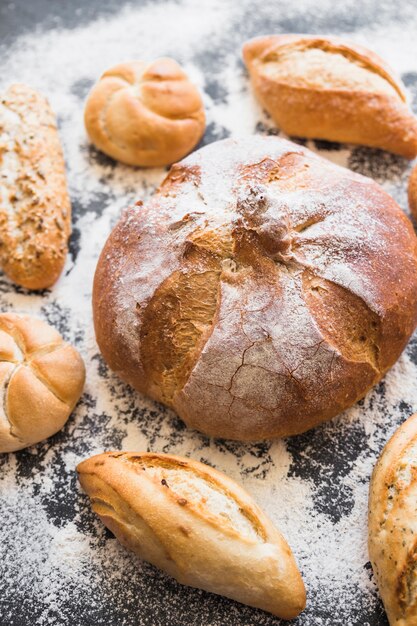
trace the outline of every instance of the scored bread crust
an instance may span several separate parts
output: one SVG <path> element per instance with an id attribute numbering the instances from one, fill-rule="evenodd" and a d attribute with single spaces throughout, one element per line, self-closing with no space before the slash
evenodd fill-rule
<path id="1" fill-rule="evenodd" d="M 86 130 L 93 144 L 99 149 L 115 159 L 130 165 L 151 167 L 167 165 L 184 157 L 200 141 L 205 129 L 205 114 L 201 96 L 177 62 L 169 58 L 161 58 L 149 64 L 139 60 L 120 64 L 107 70 L 93 88 L 87 100 L 84 114 Z"/>
<path id="2" fill-rule="evenodd" d="M 93 509 L 124 546 L 132 550 L 141 558 L 162 569 L 181 583 L 206 590 L 264 610 L 286 619 L 295 618 L 305 607 L 305 591 L 302 579 L 289 546 L 268 518 L 244 490 L 225 475 L 204 464 L 184 458 L 166 454 L 130 452 L 108 452 L 94 456 L 79 464 L 77 468 L 81 485 L 91 499 Z"/>
<path id="3" fill-rule="evenodd" d="M 417 154 L 417 120 L 407 106 L 403 85 L 386 63 L 374 53 L 361 46 L 336 37 L 295 35 L 274 35 L 256 38 L 247 42 L 243 48 L 243 56 L 257 97 L 279 127 L 288 135 L 360 144 L 382 149 L 413 159 Z M 301 61 L 313 52 L 323 52 L 310 67 Z M 323 76 L 330 73 L 329 83 L 323 83 Z M 337 70 L 341 58 L 347 61 Z M 358 71 L 362 74 L 363 80 L 357 75 Z"/>
<path id="4" fill-rule="evenodd" d="M 0 98 L 0 266 L 13 282 L 29 289 L 46 289 L 55 283 L 62 271 L 66 259 L 68 238 L 71 231 L 71 207 L 66 183 L 65 166 L 54 114 L 46 98 L 25 84 L 13 84 Z"/>
<path id="5" fill-rule="evenodd" d="M 0 314 L 0 453 L 15 451 L 36 443 L 54 434 L 63 427 L 81 395 L 85 379 L 84 363 L 76 349 L 64 342 L 60 334 L 44 321 L 28 316 L 11 314 Z"/>
<path id="6" fill-rule="evenodd" d="M 417 414 L 414 414 L 398 429 L 386 445 L 375 467 L 371 481 L 369 499 L 368 541 L 370 558 L 376 580 L 391 626 L 417 626 L 417 520 L 416 513 L 417 491 Z"/>
<path id="7" fill-rule="evenodd" d="M 98 261 L 93 290 L 94 322 L 98 344 L 108 365 L 136 389 L 174 408 L 187 425 L 213 436 L 243 440 L 254 440 L 300 433 L 334 416 L 364 396 L 398 358 L 417 323 L 417 240 L 410 222 L 392 198 L 373 181 L 335 165 L 286 140 L 255 136 L 240 140 L 225 140 L 205 147 L 173 167 L 161 187 L 147 205 L 128 208 L 110 236 Z"/>

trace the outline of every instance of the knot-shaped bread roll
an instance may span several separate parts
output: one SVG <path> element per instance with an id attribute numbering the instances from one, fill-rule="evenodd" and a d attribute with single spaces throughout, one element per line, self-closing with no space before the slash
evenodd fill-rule
<path id="1" fill-rule="evenodd" d="M 224 140 L 201 149 L 174 166 L 156 194 L 146 205 L 127 210 L 109 237 L 98 263 L 94 282 L 93 305 L 97 341 L 108 364 L 134 387 L 173 408 L 188 425 L 216 437 L 249 440 L 297 434 L 339 413 L 362 397 L 391 367 L 406 344 L 417 323 L 417 240 L 411 224 L 392 198 L 373 181 L 324 160 L 304 148 L 275 137 L 255 136 L 240 140 Z"/>
<path id="2" fill-rule="evenodd" d="M 370 485 L 369 508 L 369 553 L 375 577 L 387 614 L 391 626 L 415 626 L 417 622 L 417 435 L 417 414 L 413 414 L 395 433 L 386 445 L 375 467 Z"/>
<path id="3" fill-rule="evenodd" d="M 170 164 L 185 156 L 198 142 L 204 133 L 205 125 L 205 115 L 201 96 L 177 62 L 169 58 L 161 58 L 148 65 L 140 60 L 120 64 L 106 71 L 92 90 L 87 100 L 85 110 L 85 124 L 90 139 L 97 148 L 115 159 L 131 165 L 152 167 Z"/>
<path id="4" fill-rule="evenodd" d="M 71 413 L 83 390 L 85 375 L 84 364 L 78 352 L 70 345 L 64 342 L 60 334 L 46 323 L 33 317 L 11 314 L 0 314 L 0 453 L 15 451 L 36 443 L 52 435 L 62 428 Z"/>
<path id="5" fill-rule="evenodd" d="M 15 283 L 30 289 L 41 289 L 49 287 L 56 281 L 62 271 L 66 259 L 68 238 L 71 230 L 71 209 L 66 183 L 65 166 L 54 114 L 43 96 L 24 84 L 14 84 L 5 91 L 0 100 L 0 266 Z"/>
<path id="6" fill-rule="evenodd" d="M 302 579 L 289 546 L 268 518 L 243 489 L 223 474 L 206 465 L 188 459 L 166 454 L 123 452 L 108 452 L 93 457 L 79 464 L 77 468 L 81 484 L 91 499 L 93 509 L 122 543 L 143 559 L 162 569 L 181 583 L 206 590 L 264 610 L 286 619 L 296 617 L 305 608 L 305 591 Z"/>
<path id="7" fill-rule="evenodd" d="M 273 35 L 253 39 L 244 45 L 243 54 L 257 97 L 276 123 L 287 135 L 360 144 L 383 149 L 413 159 L 417 154 L 417 121 L 407 105 L 403 86 L 386 63 L 374 53 L 359 45 L 334 37 L 291 35 Z"/>

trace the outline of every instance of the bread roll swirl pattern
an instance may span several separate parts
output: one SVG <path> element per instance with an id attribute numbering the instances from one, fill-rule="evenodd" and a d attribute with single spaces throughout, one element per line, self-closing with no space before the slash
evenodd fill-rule
<path id="1" fill-rule="evenodd" d="M 38 442 L 54 434 L 64 425 L 82 392 L 85 376 L 84 364 L 77 351 L 63 340 L 59 333 L 43 321 L 27 316 L 20 316 L 13 314 L 0 314 L 0 453 L 18 450 Z"/>
<path id="2" fill-rule="evenodd" d="M 256 93 L 261 103 L 282 130 L 290 135 L 362 144 L 387 150 L 409 158 L 417 156 L 417 120 L 407 106 L 404 87 L 388 65 L 374 53 L 359 45 L 334 37 L 295 35 L 273 35 L 254 39 L 244 44 L 243 55 Z"/>
<path id="3" fill-rule="evenodd" d="M 417 524 L 416 520 L 417 492 L 417 413 L 402 425 L 386 445 L 375 467 L 371 483 L 369 503 L 369 551 L 374 573 L 387 613 L 391 626 L 414 626 L 417 622 Z"/>
<path id="4" fill-rule="evenodd" d="M 40 289 L 49 287 L 57 280 L 64 266 L 67 250 L 67 242 L 71 228 L 71 208 L 66 184 L 65 167 L 54 115 L 46 99 L 34 90 L 24 84 L 14 84 L 4 93 L 0 101 L 0 266 L 14 282 L 30 289 Z"/>
<path id="5" fill-rule="evenodd" d="M 85 110 L 85 125 L 90 138 L 97 148 L 110 156 L 127 164 L 147 167 L 166 165 L 182 158 L 198 143 L 204 133 L 205 125 L 205 115 L 201 96 L 177 62 L 169 58 L 162 58 L 148 64 L 138 60 L 120 64 L 106 71 L 92 90 L 87 100 Z"/>
<path id="6" fill-rule="evenodd" d="M 245 440 L 296 434 L 334 416 L 363 396 L 399 356 L 417 322 L 417 240 L 410 223 L 396 204 L 375 182 L 332 164 L 297 145 L 275 138 L 252 137 L 241 141 L 226 140 L 206 147 L 173 167 L 157 194 L 146 205 L 127 210 L 109 238 L 98 263 L 94 286 L 94 313 L 97 341 L 109 365 L 137 389 L 173 407 L 187 424 L 210 435 Z"/>
<path id="7" fill-rule="evenodd" d="M 305 607 L 305 589 L 290 548 L 271 522 L 243 489 L 224 475 L 204 464 L 176 456 L 150 453 L 108 452 L 93 457 L 81 463 L 77 469 L 82 486 L 91 498 L 93 509 L 123 544 L 182 583 L 220 594 L 288 619 L 295 617 Z"/>

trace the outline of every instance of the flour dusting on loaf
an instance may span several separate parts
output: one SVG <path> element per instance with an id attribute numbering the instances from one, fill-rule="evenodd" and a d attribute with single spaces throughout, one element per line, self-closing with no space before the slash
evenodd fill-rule
<path id="1" fill-rule="evenodd" d="M 174 166 L 149 204 L 128 209 L 106 243 L 98 264 L 94 287 L 94 312 L 97 340 L 106 360 L 117 373 L 139 390 L 174 408 L 188 425 L 211 435 L 246 440 L 299 433 L 335 415 L 361 398 L 398 358 L 417 322 L 417 241 L 410 223 L 396 204 L 375 182 L 327 162 L 303 148 L 277 138 L 253 137 L 238 141 L 227 140 L 210 145 Z"/>

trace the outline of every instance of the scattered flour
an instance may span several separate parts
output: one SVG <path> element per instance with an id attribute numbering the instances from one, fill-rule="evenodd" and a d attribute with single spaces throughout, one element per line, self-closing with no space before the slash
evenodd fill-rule
<path id="1" fill-rule="evenodd" d="M 62 277 L 54 289 L 42 295 L 28 294 L 4 280 L 0 282 L 0 308 L 41 315 L 59 328 L 82 351 L 87 365 L 86 394 L 62 433 L 31 450 L 0 458 L 0 590 L 0 623 L 11 626 L 31 623 L 35 626 L 104 624 L 143 625 L 176 624 L 187 625 L 278 624 L 274 618 L 208 595 L 183 589 L 125 551 L 92 515 L 87 501 L 79 489 L 73 468 L 82 459 L 103 449 L 152 450 L 187 455 L 212 464 L 243 484 L 287 537 L 302 570 L 308 591 L 308 609 L 295 623 L 306 626 L 382 624 L 384 618 L 367 562 L 366 521 L 368 480 L 381 447 L 402 420 L 417 409 L 417 349 L 413 342 L 383 382 L 360 403 L 330 423 L 294 439 L 247 445 L 211 440 L 185 428 L 170 411 L 134 394 L 108 371 L 98 354 L 91 318 L 91 294 L 93 274 L 102 245 L 124 206 L 140 199 L 146 199 L 165 176 L 162 169 L 143 171 L 112 163 L 88 146 L 83 126 L 82 111 L 86 92 L 104 69 L 125 59 L 171 55 L 180 61 L 203 92 L 208 116 L 207 143 L 230 134 L 236 138 L 252 132 L 271 132 L 271 124 L 254 99 L 239 57 L 241 42 L 250 36 L 284 28 L 284 18 L 290 23 L 312 24 L 311 29 L 329 31 L 325 18 L 317 17 L 317 3 L 311 0 L 279 6 L 274 2 L 259 3 L 259 12 L 249 2 L 185 0 L 181 2 L 146 3 L 142 8 L 127 7 L 115 15 L 75 29 L 40 32 L 20 37 L 9 50 L 3 50 L 0 87 L 16 81 L 27 82 L 47 95 L 58 114 L 74 210 L 72 251 Z M 416 73 L 416 19 L 404 6 L 406 22 L 376 29 L 368 27 L 343 33 L 381 53 L 401 73 Z M 321 151 L 326 158 L 377 178 L 404 206 L 407 165 L 400 159 L 347 148 Z M 355 3 L 347 0 L 339 16 L 342 26 L 355 9 Z M 331 16 L 334 0 L 321 0 L 321 16 Z M 389 20 L 395 19 L 387 2 L 381 2 L 378 11 Z M 320 153 L 313 141 L 306 144 Z"/>

